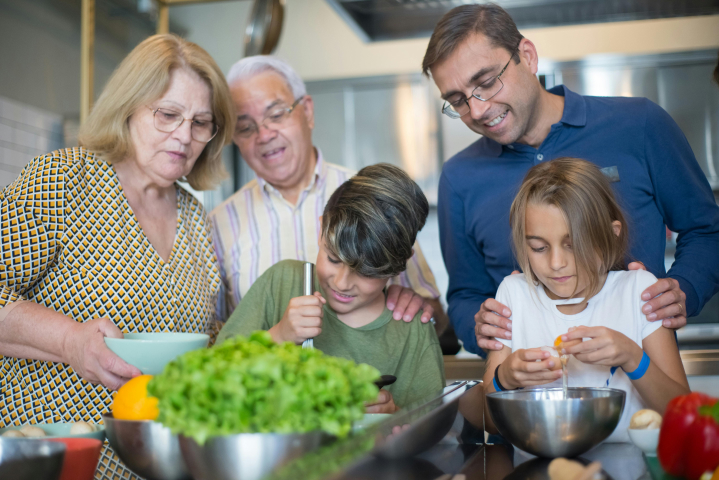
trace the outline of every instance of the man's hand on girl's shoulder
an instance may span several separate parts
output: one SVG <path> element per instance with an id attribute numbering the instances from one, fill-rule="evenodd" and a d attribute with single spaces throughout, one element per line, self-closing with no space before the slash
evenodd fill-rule
<path id="1" fill-rule="evenodd" d="M 511 315 L 511 309 L 492 298 L 489 298 L 483 302 L 479 312 L 474 316 L 475 324 L 475 333 L 479 347 L 489 351 L 493 350 L 497 351 L 502 350 L 503 344 L 495 339 L 497 337 L 511 339 L 512 322 L 509 318 Z M 521 274 L 520 270 L 513 270 L 511 275 Z"/>
<path id="2" fill-rule="evenodd" d="M 497 351 L 502 350 L 503 344 L 495 339 L 496 337 L 512 339 L 512 324 L 509 318 L 512 314 L 510 309 L 493 298 L 488 298 L 483 303 L 478 313 L 474 315 L 475 327 L 475 333 L 479 347 L 485 350 L 493 350 Z"/>
<path id="3" fill-rule="evenodd" d="M 642 312 L 645 314 L 648 321 L 662 321 L 662 325 L 667 328 L 677 329 L 687 325 L 686 310 L 686 294 L 682 291 L 679 283 L 676 279 L 670 278 L 662 278 L 642 292 L 642 300 L 648 301 L 642 308 Z M 628 270 L 647 270 L 642 262 L 633 262 L 628 265 Z"/>

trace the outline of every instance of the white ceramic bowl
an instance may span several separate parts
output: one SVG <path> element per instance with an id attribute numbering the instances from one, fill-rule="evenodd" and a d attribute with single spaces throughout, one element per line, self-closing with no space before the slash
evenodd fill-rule
<path id="1" fill-rule="evenodd" d="M 631 441 L 647 455 L 655 456 L 658 444 L 660 428 L 656 428 L 654 429 L 628 429 L 628 433 Z"/>

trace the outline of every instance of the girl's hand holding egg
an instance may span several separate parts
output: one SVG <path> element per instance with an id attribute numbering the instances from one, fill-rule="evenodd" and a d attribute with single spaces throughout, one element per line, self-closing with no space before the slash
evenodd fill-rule
<path id="1" fill-rule="evenodd" d="M 642 347 L 618 331 L 605 327 L 591 327 L 582 326 L 571 328 L 568 333 L 561 336 L 564 351 L 583 363 L 600 365 L 621 367 L 625 371 L 634 371 L 641 361 L 643 354 Z M 590 339 L 582 342 L 583 338 Z"/>
<path id="2" fill-rule="evenodd" d="M 546 346 L 542 346 L 544 347 L 540 347 L 541 350 L 550 353 L 550 359 L 554 362 L 554 366 L 550 367 L 550 370 L 561 370 L 562 366 L 562 360 L 560 356 L 559 349 L 554 347 Z"/>
<path id="3" fill-rule="evenodd" d="M 514 352 L 503 361 L 499 369 L 500 381 L 503 386 L 508 389 L 514 389 L 524 387 L 542 385 L 552 382 L 561 377 L 561 364 L 558 357 L 553 357 L 549 352 L 539 348 L 534 348 L 530 349 L 521 349 Z M 558 365 L 560 370 L 556 370 Z"/>
<path id="4" fill-rule="evenodd" d="M 569 352 L 566 351 L 566 349 L 577 345 L 582 343 L 583 339 L 581 338 L 569 340 L 563 340 L 562 337 L 566 335 L 560 335 L 555 339 L 554 346 L 559 354 L 563 356 L 569 355 Z M 577 327 L 571 327 L 568 332 L 571 332 Z"/>

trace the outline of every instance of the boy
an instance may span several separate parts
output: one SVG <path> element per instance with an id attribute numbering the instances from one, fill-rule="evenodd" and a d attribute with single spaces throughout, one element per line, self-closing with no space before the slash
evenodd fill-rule
<path id="1" fill-rule="evenodd" d="M 445 386 L 442 355 L 434 326 L 419 322 L 419 314 L 410 323 L 391 321 L 392 312 L 385 307 L 385 289 L 388 279 L 404 271 L 418 232 L 424 225 L 429 209 L 427 200 L 418 186 L 399 168 L 386 164 L 379 164 L 364 168 L 335 191 L 326 205 L 322 218 L 314 280 L 317 291 L 312 296 L 302 296 L 303 263 L 295 260 L 281 261 L 265 272 L 250 289 L 220 332 L 218 343 L 234 335 L 246 335 L 257 329 L 268 330 L 276 342 L 290 341 L 299 345 L 308 338 L 314 338 L 314 346 L 325 353 L 372 365 L 383 374 L 396 375 L 397 382 L 380 392 L 377 403 L 367 408 L 370 413 L 390 413 L 439 391 Z"/>

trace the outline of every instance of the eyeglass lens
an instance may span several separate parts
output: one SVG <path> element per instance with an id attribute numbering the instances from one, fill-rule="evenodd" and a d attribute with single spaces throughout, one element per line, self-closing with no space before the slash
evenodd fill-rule
<path id="1" fill-rule="evenodd" d="M 158 130 L 166 133 L 170 133 L 176 130 L 185 120 L 181 114 L 170 110 L 162 109 L 156 109 L 154 115 L 154 125 Z M 217 126 L 211 119 L 192 119 L 191 132 L 193 139 L 199 142 L 208 142 L 216 135 L 218 128 Z"/>
<path id="2" fill-rule="evenodd" d="M 267 128 L 275 131 L 281 124 L 289 118 L 291 113 L 302 99 L 304 97 L 299 97 L 290 108 L 284 105 L 277 105 L 270 110 L 265 116 L 261 124 Z M 254 136 L 259 130 L 258 125 L 251 119 L 239 119 L 236 125 L 235 134 L 243 138 L 248 138 Z"/>
<path id="3" fill-rule="evenodd" d="M 503 88 L 503 84 L 500 78 L 494 77 L 489 85 L 481 85 L 476 87 L 471 95 L 479 100 L 486 101 L 494 97 Z M 465 115 L 470 111 L 470 107 L 466 98 L 453 103 L 446 102 L 442 111 L 454 118 L 458 118 Z"/>

